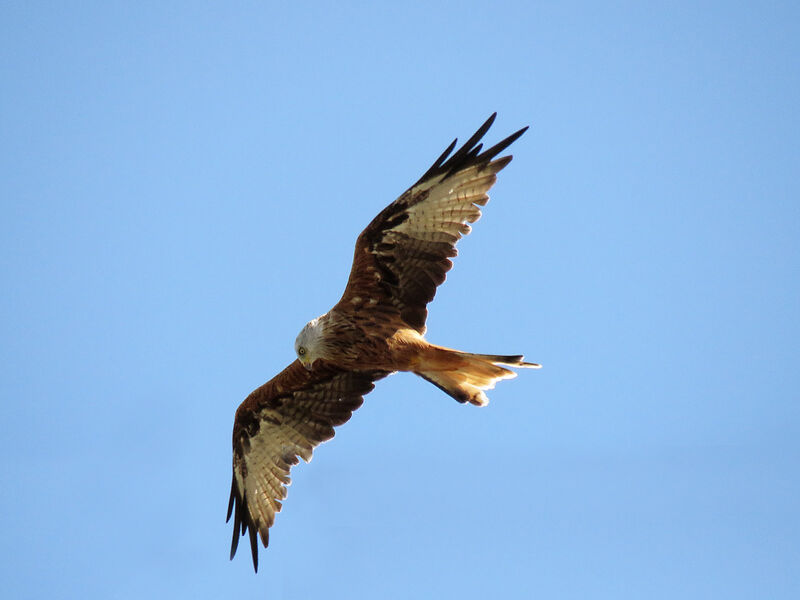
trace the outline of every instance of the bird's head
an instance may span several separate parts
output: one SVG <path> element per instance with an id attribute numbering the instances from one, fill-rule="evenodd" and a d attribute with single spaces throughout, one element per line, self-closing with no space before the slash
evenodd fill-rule
<path id="1" fill-rule="evenodd" d="M 317 359 L 321 358 L 320 354 L 322 345 L 321 342 L 323 325 L 319 318 L 315 318 L 304 326 L 298 335 L 295 342 L 295 351 L 298 359 L 305 368 L 310 370 Z"/>

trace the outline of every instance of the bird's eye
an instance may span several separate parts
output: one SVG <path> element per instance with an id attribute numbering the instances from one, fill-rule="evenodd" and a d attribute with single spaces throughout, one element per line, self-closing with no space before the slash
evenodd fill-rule
<path id="1" fill-rule="evenodd" d="M 298 355 L 300 356 L 304 356 L 306 353 L 306 349 L 303 347 L 299 347 L 298 350 Z"/>

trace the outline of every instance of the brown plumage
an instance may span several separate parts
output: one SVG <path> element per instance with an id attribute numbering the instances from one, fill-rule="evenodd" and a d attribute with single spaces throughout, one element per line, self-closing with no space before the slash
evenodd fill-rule
<path id="1" fill-rule="evenodd" d="M 493 388 L 497 381 L 517 375 L 506 367 L 539 367 L 520 356 L 470 354 L 431 344 L 424 339 L 427 306 L 452 265 L 457 240 L 470 232 L 470 224 L 478 220 L 497 175 L 511 160 L 512 156 L 496 157 L 527 130 L 523 128 L 484 152 L 479 142 L 496 118 L 494 113 L 462 147 L 452 154 L 455 140 L 417 182 L 385 209 L 358 236 L 351 272 L 342 299 L 327 313 L 307 324 L 294 345 L 299 358 L 268 382 L 250 394 L 236 412 L 233 434 L 233 481 L 227 517 L 235 516 L 231 557 L 236 553 L 239 537 L 249 532 L 253 563 L 257 571 L 257 534 L 266 548 L 270 528 L 286 494 L 290 468 L 301 458 L 310 461 L 314 447 L 334 436 L 334 427 L 347 421 L 379 379 L 394 371 L 410 371 L 424 378 L 460 402 L 484 406 L 488 401 L 484 390 Z"/>

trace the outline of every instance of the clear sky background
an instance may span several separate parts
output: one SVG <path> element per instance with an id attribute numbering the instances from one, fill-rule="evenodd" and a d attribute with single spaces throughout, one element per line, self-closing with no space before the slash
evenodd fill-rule
<path id="1" fill-rule="evenodd" d="M 800 598 L 800 142 L 800 9 L 796 2 L 532 3 L 462 1 L 442 3 L 86 3 L 4 2 L 0 10 L 0 459 L 0 580 L 6 598 L 644 598 Z M 488 143 L 530 124 L 473 234 L 461 242 L 455 267 L 430 308 L 429 340 L 469 351 L 525 354 L 545 367 L 498 386 L 487 409 L 461 406 L 424 381 L 403 373 L 382 382 L 336 438 L 293 472 L 293 485 L 255 576 L 246 549 L 229 563 L 230 525 L 226 525 L 233 414 L 241 399 L 293 359 L 293 340 L 304 323 L 335 304 L 345 284 L 356 236 L 374 215 L 420 176 L 454 137 L 467 138 L 494 110 L 499 113 Z"/>

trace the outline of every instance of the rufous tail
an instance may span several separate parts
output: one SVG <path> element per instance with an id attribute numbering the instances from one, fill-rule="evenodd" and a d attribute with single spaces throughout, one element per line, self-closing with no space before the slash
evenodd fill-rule
<path id="1" fill-rule="evenodd" d="M 516 377 L 517 373 L 505 367 L 522 368 L 540 368 L 541 364 L 525 362 L 523 355 L 491 355 L 467 353 L 436 346 L 431 346 L 415 373 L 438 387 L 459 402 L 464 403 L 468 402 L 478 406 L 485 406 L 489 400 L 483 390 L 493 389 L 498 381 Z"/>

